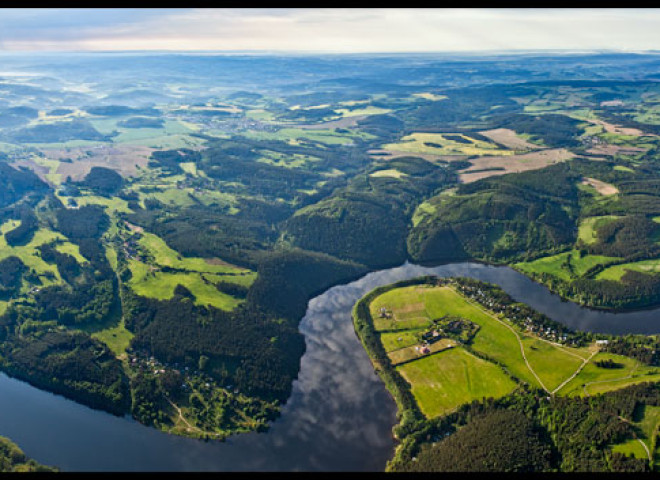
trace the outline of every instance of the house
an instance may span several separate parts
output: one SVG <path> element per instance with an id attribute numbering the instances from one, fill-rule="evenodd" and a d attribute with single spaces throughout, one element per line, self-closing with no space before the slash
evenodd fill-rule
<path id="1" fill-rule="evenodd" d="M 609 343 L 608 340 L 604 339 L 606 340 L 596 340 L 596 344 L 599 345 L 607 345 Z"/>

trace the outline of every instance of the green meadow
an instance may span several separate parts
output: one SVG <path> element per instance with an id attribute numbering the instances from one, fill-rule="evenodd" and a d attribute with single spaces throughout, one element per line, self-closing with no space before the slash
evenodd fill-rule
<path id="1" fill-rule="evenodd" d="M 574 348 L 547 341 L 526 333 L 500 315 L 496 315 L 464 297 L 452 286 L 411 285 L 386 291 L 372 300 L 369 307 L 374 327 L 386 352 L 394 364 L 404 362 L 394 368 L 410 383 L 413 395 L 426 416 L 442 415 L 463 403 L 486 396 L 500 396 L 510 392 L 515 383 L 514 377 L 533 386 L 564 395 L 591 395 L 617 389 L 640 382 L 660 380 L 660 368 L 648 367 L 633 359 L 613 354 L 598 352 L 595 344 L 586 347 Z M 430 353 L 422 356 L 410 349 L 421 344 L 421 334 L 426 332 L 432 320 L 446 315 L 462 317 L 481 326 L 468 347 L 459 344 L 449 349 L 432 349 Z M 621 369 L 609 369 L 596 366 L 595 361 L 610 359 L 622 364 Z M 385 318 L 381 314 L 381 308 L 385 309 Z"/>
<path id="2" fill-rule="evenodd" d="M 524 273 L 531 274 L 546 273 L 567 281 L 571 280 L 575 276 L 580 276 L 587 272 L 590 268 L 600 264 L 605 265 L 619 261 L 619 257 L 611 257 L 599 255 L 588 255 L 580 256 L 578 250 L 574 250 L 563 253 L 539 258 L 530 262 L 522 262 L 514 264 L 516 268 Z M 566 262 L 570 262 L 570 268 Z"/>
<path id="3" fill-rule="evenodd" d="M 232 310 L 243 301 L 216 289 L 214 284 L 221 281 L 232 283 L 248 287 L 255 281 L 257 273 L 228 264 L 217 259 L 211 260 L 195 257 L 183 257 L 171 248 L 158 236 L 144 232 L 137 242 L 142 252 L 146 255 L 147 259 L 143 262 L 136 259 L 129 259 L 128 263 L 132 276 L 128 284 L 139 295 L 163 300 L 173 298 L 174 290 L 179 284 L 188 288 L 195 297 L 195 303 L 201 305 L 210 305 L 225 310 Z M 174 270 L 165 272 L 161 270 L 164 266 Z"/>
<path id="4" fill-rule="evenodd" d="M 501 397 L 511 392 L 516 385 L 498 366 L 475 356 L 460 348 L 453 348 L 433 355 L 424 357 L 396 368 L 399 373 L 412 385 L 412 392 L 422 412 L 429 418 L 435 417 L 446 413 L 465 403 L 475 400 L 480 400 L 485 397 Z"/>
<path id="5" fill-rule="evenodd" d="M 432 133 L 413 133 L 403 137 L 400 142 L 396 143 L 386 144 L 382 148 L 386 150 L 402 151 L 422 154 L 445 155 L 513 155 L 517 152 L 511 150 L 503 149 L 492 143 L 474 139 L 457 133 L 468 143 L 464 143 L 449 139 L 442 134 Z"/>
<path id="6" fill-rule="evenodd" d="M 41 259 L 37 249 L 40 246 L 55 241 L 66 241 L 65 237 L 59 233 L 45 228 L 41 228 L 36 231 L 30 242 L 25 245 L 12 247 L 7 244 L 4 235 L 8 231 L 12 230 L 20 225 L 20 221 L 16 220 L 7 220 L 0 228 L 0 260 L 13 256 L 18 257 L 30 270 L 34 270 L 40 278 L 41 286 L 47 286 L 61 283 L 62 281 L 57 268 L 54 264 L 50 264 Z M 21 292 L 25 293 L 29 289 L 29 285 L 24 285 Z M 65 245 L 63 249 L 75 250 Z M 54 279 L 48 279 L 49 275 Z M 81 257 L 78 251 L 78 257 Z"/>
<path id="7" fill-rule="evenodd" d="M 232 310 L 239 305 L 242 301 L 220 291 L 210 283 L 228 279 L 226 277 L 215 275 L 208 275 L 193 273 L 167 273 L 159 271 L 151 271 L 147 265 L 130 259 L 129 266 L 133 275 L 129 283 L 134 292 L 142 296 L 163 300 L 171 299 L 174 295 L 174 290 L 177 285 L 184 285 L 195 297 L 195 303 L 199 305 L 210 305 L 223 310 Z"/>
<path id="8" fill-rule="evenodd" d="M 658 381 L 660 377 L 660 368 L 646 366 L 631 358 L 610 353 L 598 352 L 585 366 L 578 375 L 563 387 L 559 392 L 564 395 L 592 395 L 622 388 L 626 386 L 646 381 Z M 611 360 L 621 365 L 621 368 L 610 369 L 598 367 L 595 362 L 604 360 Z"/>
<path id="9" fill-rule="evenodd" d="M 146 250 L 153 259 L 154 263 L 163 266 L 194 272 L 223 274 L 224 273 L 243 273 L 254 280 L 256 274 L 253 275 L 249 270 L 224 263 L 211 263 L 203 258 L 193 257 L 185 257 L 169 247 L 164 240 L 153 234 L 143 232 L 137 243 Z"/>

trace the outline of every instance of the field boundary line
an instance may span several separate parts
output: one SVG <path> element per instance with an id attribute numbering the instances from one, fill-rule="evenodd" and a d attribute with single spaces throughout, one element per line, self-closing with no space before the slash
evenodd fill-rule
<path id="1" fill-rule="evenodd" d="M 483 313 L 489 316 L 510 330 L 516 337 L 518 341 L 523 359 L 527 367 L 537 380 L 542 388 L 547 392 L 550 393 L 550 391 L 544 384 L 536 373 L 531 366 L 525 354 L 524 347 L 519 335 L 511 326 L 504 322 L 493 314 L 484 309 L 481 305 L 475 304 L 452 288 L 452 292 L 466 301 L 466 302 L 479 310 Z"/>
<path id="2" fill-rule="evenodd" d="M 574 373 L 563 382 L 556 388 L 551 392 L 553 395 L 566 385 L 568 383 L 576 377 L 589 362 L 598 352 L 596 349 L 587 359 L 583 359 L 583 362 Z"/>

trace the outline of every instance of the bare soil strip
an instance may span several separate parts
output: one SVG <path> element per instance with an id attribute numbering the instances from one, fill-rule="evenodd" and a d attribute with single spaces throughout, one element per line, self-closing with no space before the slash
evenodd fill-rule
<path id="1" fill-rule="evenodd" d="M 539 146 L 529 142 L 518 136 L 513 130 L 504 128 L 495 129 L 480 131 L 479 133 L 498 143 L 503 145 L 513 150 L 535 150 L 540 148 Z"/>
<path id="2" fill-rule="evenodd" d="M 623 146 L 613 145 L 608 144 L 606 145 L 600 145 L 590 148 L 587 153 L 611 156 L 619 154 L 626 155 L 633 155 L 647 151 L 647 149 L 642 147 Z"/>
<path id="3" fill-rule="evenodd" d="M 378 149 L 377 149 L 367 151 L 373 158 L 388 160 L 400 157 L 417 157 L 431 162 L 448 161 L 446 162 L 465 160 L 469 155 L 437 155 L 420 153 L 401 151 Z"/>
<path id="4" fill-rule="evenodd" d="M 460 180 L 464 183 L 469 183 L 492 176 L 538 169 L 576 157 L 577 155 L 564 148 L 556 148 L 554 149 L 546 149 L 517 155 L 503 156 L 486 156 L 469 160 L 473 165 L 462 171 L 459 175 Z M 482 170 L 497 168 L 498 170 Z"/>
<path id="5" fill-rule="evenodd" d="M 586 121 L 595 124 L 603 126 L 608 133 L 621 134 L 619 135 L 642 136 L 656 136 L 658 135 L 646 133 L 638 129 L 634 128 L 624 127 L 615 125 L 604 121 L 599 119 L 586 119 Z"/>
<path id="6" fill-rule="evenodd" d="M 45 149 L 44 152 L 47 158 L 60 161 L 70 159 L 71 163 L 65 162 L 61 163 L 55 173 L 61 174 L 63 179 L 69 176 L 75 181 L 82 180 L 94 166 L 106 167 L 114 170 L 124 177 L 135 176 L 138 172 L 138 166 L 143 169 L 147 166 L 149 158 L 155 149 L 146 146 L 130 145 L 102 145 L 91 147 L 77 147 L 57 149 Z"/>
<path id="7" fill-rule="evenodd" d="M 583 181 L 581 183 L 585 185 L 589 185 L 596 189 L 601 195 L 612 195 L 620 192 L 616 187 L 612 185 L 593 178 L 588 177 L 584 177 Z"/>

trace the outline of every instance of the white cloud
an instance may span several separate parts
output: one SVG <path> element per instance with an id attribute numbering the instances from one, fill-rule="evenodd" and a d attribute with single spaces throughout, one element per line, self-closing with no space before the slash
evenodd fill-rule
<path id="1" fill-rule="evenodd" d="M 454 51 L 522 49 L 619 49 L 637 50 L 660 48 L 660 9 L 363 9 L 195 9 L 177 10 L 149 9 L 69 10 L 63 9 L 30 11 L 15 9 L 0 11 L 0 48 L 11 50 L 41 49 L 106 50 L 268 50 L 353 52 Z"/>

